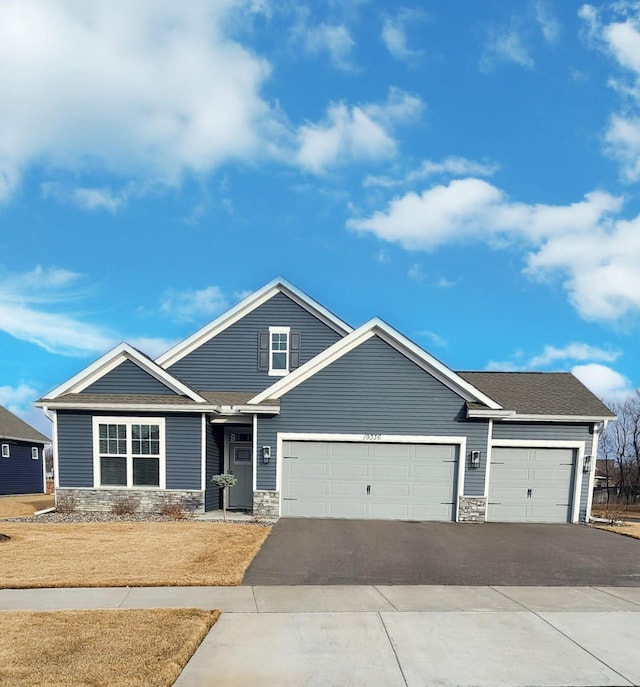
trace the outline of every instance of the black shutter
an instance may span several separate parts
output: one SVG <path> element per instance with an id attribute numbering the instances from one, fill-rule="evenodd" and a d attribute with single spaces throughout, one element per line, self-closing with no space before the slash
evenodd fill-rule
<path id="1" fill-rule="evenodd" d="M 290 364 L 289 366 L 290 370 L 295 369 L 300 366 L 300 354 L 301 336 L 300 332 L 296 331 L 290 331 L 290 343 L 289 360 Z"/>
<path id="2" fill-rule="evenodd" d="M 262 331 L 258 333 L 258 363 L 257 361 L 258 370 L 268 371 L 269 367 L 269 331 Z"/>

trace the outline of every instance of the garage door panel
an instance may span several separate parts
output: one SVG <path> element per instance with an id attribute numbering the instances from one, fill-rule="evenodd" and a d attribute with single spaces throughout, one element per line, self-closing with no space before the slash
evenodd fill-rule
<path id="1" fill-rule="evenodd" d="M 455 518 L 455 505 L 457 490 L 457 446 L 437 445 L 346 442 L 323 443 L 320 452 L 313 449 L 314 442 L 284 442 L 290 455 L 298 456 L 298 460 L 284 460 L 282 516 L 437 520 L 451 520 Z M 305 481 L 322 483 L 306 487 Z M 306 466 L 292 468 L 293 463 Z"/>
<path id="2" fill-rule="evenodd" d="M 512 448 L 501 447 L 493 449 L 491 466 L 488 505 L 488 520 L 495 521 L 522 522 L 567 522 L 571 516 L 571 499 L 575 466 L 575 451 L 571 449 Z"/>

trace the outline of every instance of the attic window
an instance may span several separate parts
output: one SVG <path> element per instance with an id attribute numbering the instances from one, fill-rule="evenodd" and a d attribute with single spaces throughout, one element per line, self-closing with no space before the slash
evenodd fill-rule
<path id="1" fill-rule="evenodd" d="M 31 450 L 31 456 L 33 460 L 38 460 L 39 458 L 39 452 L 38 447 L 32 447 Z"/>
<path id="2" fill-rule="evenodd" d="M 280 376 L 286 375 L 289 371 L 289 344 L 290 328 L 286 327 L 269 327 L 269 375 Z"/>
<path id="3" fill-rule="evenodd" d="M 10 449 L 9 444 L 2 444 L 1 451 L 2 458 L 9 458 L 10 456 Z"/>

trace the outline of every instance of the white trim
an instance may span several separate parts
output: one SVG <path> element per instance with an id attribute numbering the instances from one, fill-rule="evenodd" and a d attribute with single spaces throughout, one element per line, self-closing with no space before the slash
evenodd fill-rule
<path id="1" fill-rule="evenodd" d="M 520 414 L 515 414 L 501 419 L 506 422 L 530 421 L 535 422 L 555 422 L 588 423 L 604 421 L 610 419 L 614 419 L 615 416 L 587 416 L 565 415 L 548 415 Z"/>
<path id="2" fill-rule="evenodd" d="M 268 375 L 282 377 L 289 374 L 290 366 L 290 334 L 291 328 L 288 326 L 270 326 L 268 330 L 269 344 L 269 360 Z M 280 353 L 284 351 L 274 351 L 272 345 L 272 334 L 286 334 L 286 349 L 284 350 L 286 363 L 284 368 L 273 368 L 273 356 L 275 352 Z"/>
<path id="3" fill-rule="evenodd" d="M 460 498 L 464 493 L 464 478 L 466 458 L 466 447 L 467 437 L 436 436 L 396 435 L 381 434 L 376 436 L 375 441 L 365 439 L 365 434 L 361 433 L 356 434 L 322 433 L 298 433 L 278 432 L 276 439 L 277 450 L 276 461 L 276 490 L 279 495 L 279 514 L 282 514 L 282 497 L 283 445 L 284 441 L 310 441 L 368 443 L 374 444 L 383 443 L 405 443 L 455 445 L 458 449 L 456 500 L 454 504 L 454 521 L 459 522 L 459 504 Z"/>
<path id="4" fill-rule="evenodd" d="M 40 456 L 39 455 L 39 451 L 38 447 L 31 446 L 31 456 L 32 460 L 39 460 Z M 36 454 L 34 458 L 34 450 Z"/>
<path id="5" fill-rule="evenodd" d="M 493 439 L 491 443 L 492 447 L 537 448 L 568 448 L 577 451 L 576 459 L 574 469 L 573 487 L 571 507 L 571 522 L 575 523 L 579 521 L 579 511 L 581 492 L 582 478 L 585 450 L 585 441 L 559 440 L 522 440 L 500 439 Z"/>
<path id="6" fill-rule="evenodd" d="M 493 420 L 489 419 L 488 423 L 487 434 L 486 460 L 485 471 L 484 497 L 485 499 L 485 512 L 484 521 L 487 522 L 488 506 L 488 500 L 489 484 L 492 453 L 493 427 Z"/>
<path id="7" fill-rule="evenodd" d="M 205 399 L 188 386 L 176 378 L 153 361 L 126 343 L 121 343 L 96 361 L 65 382 L 46 394 L 42 399 L 51 400 L 64 394 L 80 392 L 127 360 L 134 362 L 144 371 L 162 383 L 177 394 L 186 396 L 199 403 L 206 403 Z"/>
<path id="8" fill-rule="evenodd" d="M 207 422 L 205 413 L 203 413 L 201 417 L 202 418 L 201 427 L 201 490 L 204 491 L 206 490 L 206 461 L 207 455 L 206 448 L 207 448 L 206 444 L 207 440 L 206 433 Z"/>
<path id="9" fill-rule="evenodd" d="M 166 436 L 165 417 L 122 417 L 92 416 L 93 450 L 94 489 L 111 489 L 116 488 L 138 490 L 166 490 Z M 133 461 L 131 424 L 154 424 L 159 425 L 159 486 L 133 485 Z M 101 424 L 123 424 L 127 425 L 126 440 L 126 466 L 127 485 L 100 485 L 100 465 L 99 432 L 97 427 Z"/>
<path id="10" fill-rule="evenodd" d="M 325 324 L 341 335 L 345 335 L 354 329 L 341 320 L 319 303 L 282 278 L 277 278 L 243 300 L 186 339 L 170 349 L 156 359 L 156 363 L 164 368 L 169 367 L 244 317 L 279 293 L 283 293 L 296 303 L 315 316 Z"/>
<path id="11" fill-rule="evenodd" d="M 0 457 L 3 458 L 10 458 L 10 444 L 8 443 L 2 443 L 1 446 L 1 452 Z"/>
<path id="12" fill-rule="evenodd" d="M 592 463 L 589 476 L 587 500 L 585 517 L 585 521 L 589 522 L 591 518 L 591 513 L 593 498 L 593 493 L 597 460 L 598 444 L 601 430 L 599 427 L 599 423 L 594 423 L 593 430 L 593 435 L 591 449 Z"/>
<path id="13" fill-rule="evenodd" d="M 256 404 L 269 399 L 278 399 L 292 389 L 366 341 L 374 336 L 378 336 L 383 340 L 462 397 L 465 401 L 474 401 L 483 403 L 493 410 L 501 409 L 501 406 L 396 330 L 376 317 L 349 334 L 292 372 L 249 400 L 248 404 Z"/>
<path id="14" fill-rule="evenodd" d="M 252 420 L 252 439 L 253 461 L 252 488 L 253 492 L 257 491 L 257 463 L 258 459 L 257 454 L 257 432 L 258 424 L 257 420 L 258 416 L 254 413 Z"/>
<path id="15" fill-rule="evenodd" d="M 220 412 L 220 406 L 208 405 L 187 405 L 128 403 L 89 403 L 80 401 L 72 403 L 64 402 L 47 402 L 46 407 L 51 409 L 60 410 L 71 410 L 75 409 L 88 410 L 107 410 L 129 412 L 171 412 L 179 413 Z M 42 407 L 43 403 L 36 403 L 36 407 Z"/>
<path id="16" fill-rule="evenodd" d="M 481 409 L 475 409 L 467 408 L 467 417 L 470 418 L 494 419 L 492 418 L 502 419 L 514 416 L 516 411 L 500 409 L 499 410 Z"/>
<path id="17" fill-rule="evenodd" d="M 53 410 L 52 427 L 53 455 L 54 485 L 56 489 L 60 487 L 59 463 L 58 444 L 58 425 L 57 412 Z M 45 413 L 47 412 L 47 408 L 45 407 Z"/>

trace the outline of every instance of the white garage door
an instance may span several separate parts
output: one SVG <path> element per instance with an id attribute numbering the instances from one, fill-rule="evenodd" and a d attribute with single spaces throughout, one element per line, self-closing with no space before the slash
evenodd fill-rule
<path id="1" fill-rule="evenodd" d="M 405 520 L 434 520 L 449 521 L 455 518 L 457 471 L 457 446 L 445 445 L 296 441 L 283 442 L 282 515 L 298 517 L 358 518 Z"/>
<path id="2" fill-rule="evenodd" d="M 517 448 L 493 447 L 490 469 L 487 520 L 497 522 L 560 522 L 565 523 L 571 520 L 571 502 L 575 457 L 574 449 L 530 448 Z"/>

